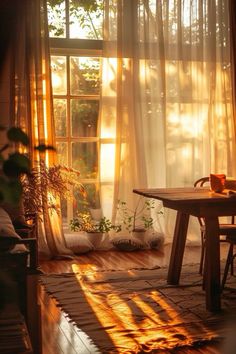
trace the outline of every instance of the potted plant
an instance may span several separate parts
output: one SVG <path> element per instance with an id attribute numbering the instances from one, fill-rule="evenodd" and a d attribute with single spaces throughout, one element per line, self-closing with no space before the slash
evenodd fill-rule
<path id="1" fill-rule="evenodd" d="M 120 221 L 122 229 L 126 230 L 134 236 L 142 237 L 143 238 L 147 230 L 152 229 L 155 222 L 156 221 L 153 216 L 152 210 L 156 210 L 156 204 L 154 199 L 148 199 L 141 197 L 138 201 L 134 210 L 127 207 L 127 202 L 119 200 L 117 205 L 118 215 L 118 220 Z M 155 215 L 163 214 L 163 210 L 157 210 Z"/>
<path id="2" fill-rule="evenodd" d="M 85 193 L 81 193 L 79 189 L 76 193 L 75 198 L 77 202 L 77 208 L 80 212 L 81 213 L 90 213 L 92 217 L 93 220 L 99 221 L 102 217 L 103 215 L 101 207 L 100 199 L 100 195 L 98 187 L 99 186 L 95 183 L 89 183 L 84 185 L 84 189 Z"/>
<path id="3" fill-rule="evenodd" d="M 61 165 L 55 165 L 50 167 L 46 166 L 45 162 L 41 161 L 38 165 L 31 169 L 30 173 L 21 175 L 21 182 L 23 190 L 23 198 L 24 208 L 27 213 L 36 213 L 39 217 L 42 212 L 43 208 L 43 204 L 46 199 L 47 205 L 50 209 L 60 210 L 56 201 L 57 197 L 62 197 L 71 198 L 71 186 L 75 186 L 80 189 L 80 193 L 83 194 L 85 189 L 79 180 L 80 172 L 71 168 L 66 167 Z"/>
<path id="4" fill-rule="evenodd" d="M 117 232 L 121 231 L 121 225 L 116 225 L 112 224 L 111 220 L 105 217 L 103 217 L 98 221 L 93 219 L 90 213 L 78 213 L 77 216 L 70 221 L 70 227 L 72 231 L 83 231 L 87 233 L 92 244 L 96 247 L 99 245 L 103 237 L 103 234 L 113 230 Z"/>
<path id="5" fill-rule="evenodd" d="M 29 139 L 27 135 L 18 127 L 12 127 L 7 130 L 4 126 L 0 126 L 0 131 L 5 131 L 6 133 L 5 144 L 2 145 L 0 149 L 0 203 L 8 203 L 14 206 L 18 206 L 21 199 L 22 191 L 22 187 L 20 181 L 20 177 L 22 173 L 30 173 L 30 159 L 24 154 L 16 150 L 16 145 L 26 148 L 29 144 Z"/>

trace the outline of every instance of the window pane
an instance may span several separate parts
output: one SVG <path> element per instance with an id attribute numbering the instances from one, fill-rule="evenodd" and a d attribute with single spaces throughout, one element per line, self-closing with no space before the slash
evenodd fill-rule
<path id="1" fill-rule="evenodd" d="M 75 217 L 77 212 L 87 212 L 91 210 L 92 209 L 98 209 L 101 207 L 100 203 L 100 199 L 99 188 L 98 184 L 92 183 L 88 184 L 83 184 L 84 187 L 86 192 L 86 196 L 83 196 L 80 192 L 78 188 L 74 188 L 73 195 L 75 200 L 73 206 L 73 213 Z"/>
<path id="2" fill-rule="evenodd" d="M 94 0 L 86 1 L 70 0 L 69 4 L 71 5 L 69 9 L 70 13 L 70 38 L 91 39 L 102 39 L 103 15 L 103 0 Z"/>
<path id="3" fill-rule="evenodd" d="M 62 38 L 66 36 L 66 30 L 65 9 L 65 0 L 57 0 L 55 3 L 55 0 L 48 0 L 47 3 L 47 12 L 48 18 L 49 36 L 52 37 L 57 37 Z"/>
<path id="4" fill-rule="evenodd" d="M 67 91 L 66 86 L 67 88 L 66 71 L 66 57 L 64 56 L 51 56 L 51 62 L 52 80 L 53 94 L 66 94 Z"/>
<path id="5" fill-rule="evenodd" d="M 70 74 L 71 78 L 70 93 L 73 95 L 83 94 L 92 95 L 99 93 L 100 85 L 100 58 L 76 57 L 70 57 Z"/>
<path id="6" fill-rule="evenodd" d="M 99 112 L 99 102 L 95 100 L 87 100 L 71 99 L 71 111 L 72 137 L 97 137 L 98 110 Z"/>
<path id="7" fill-rule="evenodd" d="M 55 128 L 56 137 L 66 137 L 67 133 L 66 124 L 66 100 L 64 99 L 54 99 L 53 103 L 54 107 Z"/>
<path id="8" fill-rule="evenodd" d="M 58 163 L 62 165 L 68 165 L 68 147 L 67 143 L 63 142 L 57 142 L 56 145 L 58 159 Z"/>
<path id="9" fill-rule="evenodd" d="M 97 165 L 98 157 L 98 152 L 97 143 L 94 142 L 90 143 L 86 143 L 74 142 L 76 143 L 72 143 L 72 167 L 81 172 L 81 178 L 97 178 L 98 164 Z"/>

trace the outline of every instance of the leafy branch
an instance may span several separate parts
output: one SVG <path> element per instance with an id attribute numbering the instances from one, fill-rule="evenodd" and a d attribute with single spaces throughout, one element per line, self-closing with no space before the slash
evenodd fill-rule
<path id="1" fill-rule="evenodd" d="M 73 218 L 70 222 L 70 227 L 72 231 L 98 232 L 105 233 L 106 233 L 112 230 L 116 232 L 122 231 L 121 230 L 121 225 L 116 225 L 112 224 L 111 220 L 105 217 L 101 218 L 102 219 L 98 222 L 92 219 L 91 215 L 88 213 L 78 213 L 76 218 Z"/>
<path id="2" fill-rule="evenodd" d="M 71 198 L 71 186 L 75 186 L 79 188 L 81 194 L 84 194 L 85 192 L 83 185 L 79 181 L 80 172 L 68 167 L 60 165 L 55 165 L 48 168 L 43 160 L 38 165 L 31 170 L 29 174 L 25 174 L 21 177 L 21 181 L 23 189 L 23 200 L 25 211 L 29 213 L 35 212 L 42 213 L 44 201 L 46 200 L 49 208 L 54 208 L 57 212 L 58 207 L 55 203 L 56 197 L 60 197 Z"/>
<path id="3" fill-rule="evenodd" d="M 155 220 L 151 215 L 151 210 L 157 209 L 156 208 L 155 200 L 152 199 L 148 200 L 140 197 L 136 205 L 134 210 L 130 209 L 125 201 L 119 200 L 117 206 L 118 213 L 118 217 L 126 230 L 130 232 L 134 231 L 141 228 L 146 230 L 152 228 L 154 224 Z M 163 214 L 163 210 L 157 210 L 157 215 Z"/>

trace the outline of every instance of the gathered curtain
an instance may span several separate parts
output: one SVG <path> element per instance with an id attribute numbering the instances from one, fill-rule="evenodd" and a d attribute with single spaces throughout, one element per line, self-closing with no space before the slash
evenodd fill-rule
<path id="1" fill-rule="evenodd" d="M 104 42 L 102 76 L 103 81 L 101 103 L 101 136 L 103 132 L 115 141 L 113 219 L 117 218 L 117 200 L 126 200 L 133 209 L 137 201 L 132 188 L 152 188 L 192 186 L 195 180 L 210 173 L 224 173 L 228 176 L 236 176 L 234 160 L 235 152 L 235 134 L 232 104 L 232 92 L 230 59 L 229 0 L 200 0 L 191 1 L 167 0 L 104 0 Z M 166 210 L 161 225 L 167 237 L 173 233 L 173 212 Z M 190 237 L 198 234 L 196 220 L 191 221 Z"/>
<path id="2" fill-rule="evenodd" d="M 235 1 L 231 0 L 229 0 L 229 6 L 230 20 L 229 18 L 230 24 L 230 51 L 231 67 L 232 87 L 232 93 L 233 109 L 235 120 L 234 118 L 235 125 L 236 123 L 236 5 Z"/>
<path id="3" fill-rule="evenodd" d="M 32 163 L 32 167 L 39 165 L 42 159 L 48 167 L 56 163 L 56 153 L 52 150 L 47 150 L 41 153 L 35 149 L 36 146 L 43 145 L 55 146 L 55 139 L 50 67 L 49 40 L 47 25 L 47 8 L 46 0 L 24 0 L 20 2 L 20 10 L 17 17 L 15 41 L 12 44 L 12 75 L 13 89 L 12 95 L 14 102 L 14 109 L 12 113 L 13 123 L 22 128 L 28 133 L 30 140 L 29 155 Z M 38 245 L 39 253 L 39 257 L 46 257 L 69 256 L 73 254 L 66 246 L 62 228 L 62 221 L 55 209 L 49 208 L 44 192 L 42 197 L 43 211 L 39 219 Z"/>

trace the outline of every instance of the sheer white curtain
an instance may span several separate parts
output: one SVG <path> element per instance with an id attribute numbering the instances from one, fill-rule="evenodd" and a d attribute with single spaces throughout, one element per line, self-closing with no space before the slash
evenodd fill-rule
<path id="1" fill-rule="evenodd" d="M 229 41 L 228 0 L 159 0 L 155 1 L 149 0 L 105 0 L 103 79 L 101 111 L 101 136 L 106 135 L 115 141 L 115 160 L 113 218 L 116 214 L 116 203 L 118 199 L 126 200 L 132 207 L 136 199 L 132 192 L 133 188 L 191 186 L 196 179 L 210 173 L 224 173 L 229 176 L 236 175 L 235 166 L 232 162 L 235 155 L 235 135 L 233 122 L 229 57 Z M 164 221 L 165 232 L 168 237 L 173 231 L 173 212 L 165 211 Z M 192 233 L 195 234 L 193 221 Z"/>

